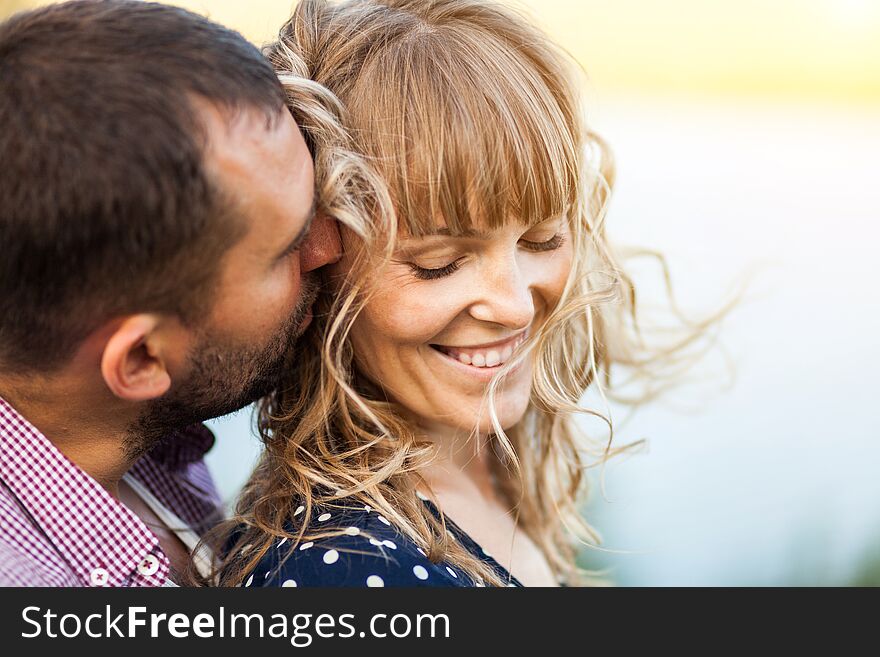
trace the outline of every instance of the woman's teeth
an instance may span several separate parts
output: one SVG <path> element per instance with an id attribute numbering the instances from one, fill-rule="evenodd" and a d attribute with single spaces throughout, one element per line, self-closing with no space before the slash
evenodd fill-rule
<path id="1" fill-rule="evenodd" d="M 496 367 L 502 365 L 508 361 L 517 347 L 523 343 L 527 337 L 524 332 L 508 343 L 485 349 L 472 349 L 452 347 L 437 347 L 440 351 L 464 364 L 481 368 Z"/>

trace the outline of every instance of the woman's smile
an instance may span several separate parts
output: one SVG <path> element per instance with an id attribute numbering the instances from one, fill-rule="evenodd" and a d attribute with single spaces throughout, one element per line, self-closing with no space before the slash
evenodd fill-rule
<path id="1" fill-rule="evenodd" d="M 483 344 L 471 346 L 456 346 L 436 344 L 428 344 L 432 351 L 438 354 L 444 363 L 454 367 L 456 371 L 481 381 L 487 382 L 508 362 L 519 347 L 528 337 L 530 330 L 526 329 L 505 339 Z M 521 363 L 510 370 L 511 374 L 520 371 Z"/>

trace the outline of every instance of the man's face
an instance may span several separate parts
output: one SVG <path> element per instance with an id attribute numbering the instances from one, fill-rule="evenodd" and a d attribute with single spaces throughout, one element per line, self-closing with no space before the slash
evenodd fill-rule
<path id="1" fill-rule="evenodd" d="M 341 246 L 335 222 L 325 217 L 315 217 L 313 166 L 310 154 L 296 123 L 285 109 L 269 127 L 263 112 L 244 111 L 232 121 L 212 107 L 202 109 L 210 140 L 204 160 L 209 176 L 238 207 L 234 208 L 246 226 L 245 236 L 223 256 L 213 309 L 195 331 L 187 373 L 177 377 L 167 395 L 153 402 L 139 423 L 141 429 L 152 433 L 229 413 L 242 407 L 273 390 L 291 347 L 310 321 L 310 312 L 317 290 L 316 269 L 339 259 Z"/>

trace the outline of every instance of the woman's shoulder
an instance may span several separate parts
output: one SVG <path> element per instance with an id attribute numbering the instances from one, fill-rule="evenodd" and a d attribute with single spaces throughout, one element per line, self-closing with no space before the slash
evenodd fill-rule
<path id="1" fill-rule="evenodd" d="M 354 503 L 313 508 L 309 525 L 311 532 L 338 531 L 334 536 L 295 543 L 290 539 L 278 539 L 252 571 L 244 577 L 243 586 L 258 587 L 288 586 L 292 587 L 457 587 L 474 585 L 467 575 L 448 565 L 431 563 L 423 549 L 397 529 L 392 522 L 370 507 L 362 504 Z M 306 512 L 304 507 L 298 507 L 294 517 Z"/>

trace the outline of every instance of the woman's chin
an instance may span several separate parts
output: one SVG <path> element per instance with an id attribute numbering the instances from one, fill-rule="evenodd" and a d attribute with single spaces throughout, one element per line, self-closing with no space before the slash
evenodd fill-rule
<path id="1" fill-rule="evenodd" d="M 480 435 L 496 434 L 498 425 L 506 432 L 513 428 L 522 421 L 528 409 L 528 395 L 524 400 L 512 399 L 505 401 L 503 397 L 496 402 L 495 412 L 498 424 L 494 424 L 492 417 L 486 407 L 474 406 L 472 413 L 460 418 L 456 425 L 463 431 L 472 431 L 475 426 Z"/>
<path id="2" fill-rule="evenodd" d="M 450 401 L 449 408 L 456 408 L 466 412 L 460 414 L 462 429 L 472 430 L 477 427 L 480 434 L 484 435 L 497 432 L 498 424 L 503 430 L 508 431 L 522 421 L 531 403 L 531 367 L 526 367 L 527 371 L 519 372 L 499 388 L 495 396 L 494 413 L 497 425 L 493 421 L 489 405 L 481 396 L 468 395 L 461 399 Z"/>

